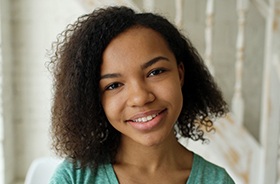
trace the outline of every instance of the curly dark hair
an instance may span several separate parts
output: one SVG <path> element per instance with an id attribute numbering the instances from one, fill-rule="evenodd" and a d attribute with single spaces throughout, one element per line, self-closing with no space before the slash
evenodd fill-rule
<path id="1" fill-rule="evenodd" d="M 50 65 L 50 69 L 54 77 L 54 96 L 52 110 L 52 125 L 51 129 L 53 141 L 53 146 L 57 154 L 61 156 L 66 156 L 76 163 L 78 162 L 83 166 L 88 165 L 94 167 L 108 162 L 113 163 L 120 143 L 121 134 L 111 126 L 106 117 L 101 104 L 99 84 L 103 52 L 113 38 L 128 29 L 136 26 L 148 28 L 152 29 L 160 34 L 167 43 L 170 49 L 174 54 L 178 63 L 183 63 L 185 70 L 185 82 L 182 88 L 183 98 L 183 106 L 177 122 L 177 132 L 180 136 L 190 138 L 194 140 L 205 140 L 204 131 L 212 128 L 213 124 L 211 119 L 224 115 L 228 110 L 221 93 L 203 62 L 200 56 L 189 40 L 182 35 L 167 19 L 162 16 L 151 13 L 135 13 L 131 8 L 123 7 L 110 7 L 96 10 L 91 13 L 80 17 L 75 23 L 68 26 L 66 30 L 59 35 L 57 41 L 53 43 Z M 202 124 L 206 129 L 201 128 Z"/>

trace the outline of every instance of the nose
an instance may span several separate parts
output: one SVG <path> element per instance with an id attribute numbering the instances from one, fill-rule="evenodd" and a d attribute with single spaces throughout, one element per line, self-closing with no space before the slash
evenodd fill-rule
<path id="1" fill-rule="evenodd" d="M 130 86 L 128 90 L 128 98 L 127 102 L 128 106 L 135 107 L 140 107 L 152 102 L 155 100 L 155 96 L 149 86 L 142 83 L 136 82 Z"/>

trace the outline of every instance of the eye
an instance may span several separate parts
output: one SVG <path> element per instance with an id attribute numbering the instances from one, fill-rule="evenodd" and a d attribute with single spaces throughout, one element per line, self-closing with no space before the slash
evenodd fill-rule
<path id="1" fill-rule="evenodd" d="M 160 74 L 166 71 L 167 70 L 163 69 L 159 68 L 161 69 L 155 69 L 151 71 L 148 75 L 148 77 L 151 76 L 155 76 Z"/>
<path id="2" fill-rule="evenodd" d="M 104 90 L 113 90 L 122 86 L 124 84 L 118 83 L 117 82 L 115 83 L 110 84 L 104 88 L 106 89 Z"/>

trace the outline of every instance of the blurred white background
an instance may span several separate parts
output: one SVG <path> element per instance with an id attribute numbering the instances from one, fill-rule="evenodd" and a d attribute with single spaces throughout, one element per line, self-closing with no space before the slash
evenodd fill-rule
<path id="1" fill-rule="evenodd" d="M 145 10 L 151 10 L 159 13 L 178 25 L 184 34 L 191 40 L 202 56 L 206 59 L 205 50 L 211 49 L 210 61 L 215 70 L 215 79 L 221 88 L 228 103 L 232 105 L 233 96 L 237 94 L 236 89 L 237 81 L 241 80 L 242 88 L 241 95 L 244 102 L 244 111 L 238 106 L 237 110 L 244 114 L 242 122 L 233 121 L 235 128 L 225 127 L 225 131 L 235 130 L 235 133 L 228 133 L 230 142 L 225 144 L 238 146 L 243 137 L 233 137 L 238 135 L 238 130 L 244 130 L 246 135 L 243 142 L 253 145 L 248 145 L 248 151 L 255 151 L 259 154 L 253 158 L 259 160 L 254 166 L 262 167 L 261 171 L 256 171 L 254 175 L 261 176 L 261 181 L 277 181 L 277 167 L 271 168 L 274 174 L 271 180 L 266 180 L 267 175 L 265 170 L 271 166 L 271 158 L 276 164 L 278 151 L 280 101 L 279 97 L 274 97 L 280 90 L 280 69 L 279 62 L 280 36 L 280 0 L 217 0 L 213 1 L 213 14 L 209 0 L 167 0 L 76 0 L 47 0 L 43 1 L 33 0 L 0 0 L 0 65 L 0 184 L 23 184 L 29 166 L 34 159 L 46 156 L 55 156 L 50 149 L 50 138 L 49 134 L 51 99 L 51 87 L 52 83 L 51 76 L 45 65 L 48 60 L 47 51 L 58 34 L 64 30 L 68 23 L 72 23 L 80 16 L 91 11 L 95 8 L 107 5 L 128 5 L 140 11 Z M 243 175 L 234 171 L 230 172 L 242 183 L 252 183 L 253 165 L 248 165 L 249 172 Z M 236 69 L 237 58 L 238 52 L 242 54 L 240 68 Z M 244 12 L 246 20 L 244 24 L 237 21 Z M 221 161 L 221 165 L 225 164 L 231 170 L 231 165 L 225 161 Z M 243 24 L 244 34 L 239 33 Z M 237 40 L 243 40 L 239 47 Z M 205 33 L 206 27 L 211 32 Z M 246 165 L 247 159 L 241 162 Z M 278 74 L 279 79 L 274 81 Z M 207 40 L 207 34 L 211 39 Z M 271 67 L 277 70 L 271 71 Z M 241 74 L 241 79 L 237 77 Z M 236 103 L 240 104 L 237 99 Z"/>

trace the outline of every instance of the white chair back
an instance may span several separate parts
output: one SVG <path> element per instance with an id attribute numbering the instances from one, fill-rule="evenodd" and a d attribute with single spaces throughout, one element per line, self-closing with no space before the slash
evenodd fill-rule
<path id="1" fill-rule="evenodd" d="M 25 181 L 25 184 L 49 184 L 50 179 L 58 165 L 60 164 L 62 160 L 60 159 L 55 158 L 51 157 L 42 157 L 44 158 L 39 158 L 34 160 L 31 164 L 28 170 Z"/>

